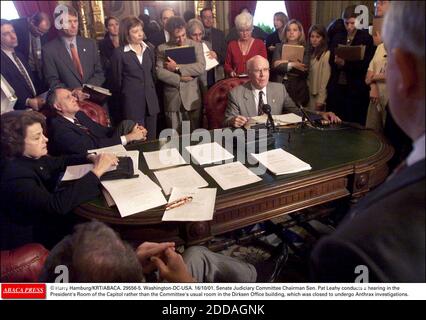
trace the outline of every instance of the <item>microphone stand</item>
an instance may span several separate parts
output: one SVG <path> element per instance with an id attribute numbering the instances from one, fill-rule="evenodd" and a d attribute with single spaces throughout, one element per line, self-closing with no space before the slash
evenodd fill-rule
<path id="1" fill-rule="evenodd" d="M 273 118 L 271 114 L 271 106 L 267 104 L 263 104 L 262 106 L 262 110 L 266 115 L 267 113 L 267 120 L 265 124 L 265 125 L 268 130 L 268 131 L 275 132 L 276 132 L 276 129 L 275 124 L 273 120 Z"/>
<path id="2" fill-rule="evenodd" d="M 314 122 L 310 117 L 302 105 L 298 103 L 295 103 L 297 107 L 298 107 L 302 114 L 302 127 L 306 126 L 305 125 L 305 119 L 310 123 L 312 127 L 317 128 L 317 126 Z"/>

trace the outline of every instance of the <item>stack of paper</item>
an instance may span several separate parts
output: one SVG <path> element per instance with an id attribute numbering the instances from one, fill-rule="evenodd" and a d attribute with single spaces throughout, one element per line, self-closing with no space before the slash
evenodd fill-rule
<path id="1" fill-rule="evenodd" d="M 136 178 L 105 181 L 101 182 L 103 186 L 108 192 L 115 203 L 122 217 L 124 217 L 166 204 L 167 202 L 159 186 L 153 182 L 150 178 L 138 170 L 134 173 L 140 175 Z M 111 204 L 110 198 L 108 203 Z"/>
<path id="2" fill-rule="evenodd" d="M 126 156 L 131 158 L 133 163 L 135 173 L 139 168 L 139 152 L 138 150 L 134 150 L 130 151 L 126 150 L 123 145 L 115 145 L 113 146 L 88 150 L 88 153 L 96 153 L 94 154 L 109 153 L 114 154 L 118 157 L 124 157 Z"/>
<path id="3" fill-rule="evenodd" d="M 187 146 L 186 149 L 191 155 L 191 158 L 195 160 L 199 165 L 202 165 L 219 162 L 232 159 L 235 157 L 216 142 L 212 143 L 199 144 L 194 146 Z"/>
<path id="4" fill-rule="evenodd" d="M 189 166 L 183 166 L 154 172 L 165 194 L 168 195 L 171 193 L 173 187 L 196 187 L 194 188 L 205 187 L 209 184 L 194 170 L 192 166 L 188 165 Z"/>
<path id="5" fill-rule="evenodd" d="M 269 170 L 276 175 L 286 174 L 299 172 L 312 169 L 309 164 L 304 162 L 298 158 L 282 149 L 276 149 L 268 151 L 258 154 L 250 154 Z"/>
<path id="6" fill-rule="evenodd" d="M 208 71 L 219 65 L 218 59 L 210 58 L 209 53 L 211 51 L 205 43 L 204 42 L 202 43 L 203 47 L 203 51 L 205 58 L 206 65 L 205 70 Z"/>
<path id="7" fill-rule="evenodd" d="M 143 155 L 150 170 L 156 170 L 186 164 L 186 162 L 175 147 L 170 149 L 162 149 L 158 151 L 148 152 L 143 152 Z"/>
<path id="8" fill-rule="evenodd" d="M 275 125 L 279 126 L 280 125 L 285 125 L 298 123 L 302 122 L 302 117 L 293 113 L 287 113 L 289 114 L 273 115 L 272 115 Z M 251 121 L 252 120 L 257 124 L 262 124 L 266 123 L 267 119 L 267 115 L 265 114 L 261 116 L 259 116 L 251 117 Z"/>
<path id="9" fill-rule="evenodd" d="M 220 186 L 224 190 L 226 190 L 258 182 L 263 180 L 247 168 L 240 162 L 231 163 L 205 168 L 205 170 Z"/>
<path id="10" fill-rule="evenodd" d="M 165 221 L 208 221 L 213 219 L 214 208 L 216 196 L 216 188 L 205 188 L 201 189 L 197 188 L 173 188 L 169 201 L 169 203 L 189 196 L 193 198 L 192 201 L 178 207 L 165 211 L 162 220 Z"/>

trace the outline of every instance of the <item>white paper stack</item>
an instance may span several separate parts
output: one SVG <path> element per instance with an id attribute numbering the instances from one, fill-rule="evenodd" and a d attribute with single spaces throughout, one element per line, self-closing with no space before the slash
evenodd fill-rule
<path id="1" fill-rule="evenodd" d="M 182 188 L 187 187 L 199 188 L 208 186 L 208 183 L 194 170 L 192 166 L 188 165 L 169 169 L 162 170 L 154 172 L 165 194 L 169 195 L 174 187 Z"/>
<path id="2" fill-rule="evenodd" d="M 208 221 L 213 219 L 214 208 L 216 196 L 216 188 L 173 188 L 169 201 L 169 203 L 182 198 L 190 196 L 193 197 L 193 200 L 179 207 L 168 210 L 165 211 L 162 220 L 165 221 Z"/>
<path id="3" fill-rule="evenodd" d="M 105 181 L 101 182 L 103 186 L 108 192 L 115 203 L 122 217 L 124 217 L 166 204 L 167 202 L 159 186 L 153 182 L 150 178 L 139 171 L 134 172 L 140 176 L 136 178 Z"/>
<path id="4" fill-rule="evenodd" d="M 258 182 L 263 180 L 255 174 L 246 167 L 240 162 L 234 162 L 232 163 L 224 164 L 205 168 L 205 170 L 220 186 L 224 190 L 226 190 Z"/>
<path id="5" fill-rule="evenodd" d="M 203 51 L 205 58 L 206 65 L 205 70 L 208 71 L 219 65 L 219 63 L 217 59 L 212 58 L 207 54 L 211 51 L 205 43 L 202 43 L 203 47 Z"/>
<path id="6" fill-rule="evenodd" d="M 233 154 L 232 154 L 225 149 L 216 142 L 210 143 L 200 144 L 193 146 L 186 146 L 187 151 L 191 154 L 191 158 L 195 160 L 199 165 L 203 165 L 213 163 L 229 160 L 234 158 Z"/>
<path id="7" fill-rule="evenodd" d="M 133 150 L 129 151 L 125 149 L 123 145 L 115 145 L 113 146 L 88 150 L 88 153 L 96 153 L 94 154 L 109 153 L 114 154 L 118 157 L 130 157 L 132 160 L 133 165 L 135 173 L 139 168 L 139 151 L 137 150 Z"/>
<path id="8" fill-rule="evenodd" d="M 148 152 L 143 152 L 143 155 L 150 170 L 155 170 L 182 165 L 187 163 L 186 162 L 175 147 L 170 149 L 162 149 L 158 151 Z"/>
<path id="9" fill-rule="evenodd" d="M 283 125 L 294 124 L 302 122 L 302 117 L 293 113 L 287 113 L 289 114 L 273 115 L 272 115 L 275 125 L 280 126 L 278 125 Z M 266 123 L 267 119 L 267 115 L 265 114 L 261 116 L 259 116 L 251 117 L 251 120 L 257 124 Z"/>
<path id="10" fill-rule="evenodd" d="M 307 163 L 280 148 L 257 154 L 250 154 L 270 171 L 276 175 L 289 174 L 312 169 L 310 165 Z"/>

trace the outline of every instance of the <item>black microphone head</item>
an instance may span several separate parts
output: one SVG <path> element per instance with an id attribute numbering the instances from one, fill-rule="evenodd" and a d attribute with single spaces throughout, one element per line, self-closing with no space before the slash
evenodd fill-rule
<path id="1" fill-rule="evenodd" d="M 267 114 L 269 114 L 271 111 L 271 106 L 268 104 L 263 104 L 262 107 L 262 111 Z"/>

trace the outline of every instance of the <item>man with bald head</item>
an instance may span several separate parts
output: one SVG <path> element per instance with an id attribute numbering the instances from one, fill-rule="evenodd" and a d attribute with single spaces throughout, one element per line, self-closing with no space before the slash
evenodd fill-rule
<path id="1" fill-rule="evenodd" d="M 228 100 L 228 105 L 225 113 L 224 126 L 241 127 L 245 125 L 250 117 L 258 116 L 263 114 L 261 107 L 262 104 L 269 104 L 271 107 L 271 113 L 275 115 L 287 113 L 294 113 L 300 115 L 299 109 L 292 100 L 286 90 L 284 85 L 280 83 L 269 82 L 269 64 L 268 60 L 258 54 L 247 61 L 247 68 L 250 81 L 235 88 L 229 93 Z M 325 119 L 332 122 L 340 122 L 339 118 L 331 112 L 318 112 Z"/>
<path id="2" fill-rule="evenodd" d="M 390 7 L 385 17 L 382 37 L 388 53 L 388 60 L 386 74 L 386 82 L 388 87 L 390 112 L 399 126 L 413 140 L 413 150 L 403 163 L 394 172 L 383 185 L 362 199 L 354 209 L 347 215 L 347 219 L 339 225 L 336 231 L 319 242 L 312 255 L 312 273 L 315 281 L 330 282 L 425 282 L 425 144 L 425 1 L 390 1 Z"/>

